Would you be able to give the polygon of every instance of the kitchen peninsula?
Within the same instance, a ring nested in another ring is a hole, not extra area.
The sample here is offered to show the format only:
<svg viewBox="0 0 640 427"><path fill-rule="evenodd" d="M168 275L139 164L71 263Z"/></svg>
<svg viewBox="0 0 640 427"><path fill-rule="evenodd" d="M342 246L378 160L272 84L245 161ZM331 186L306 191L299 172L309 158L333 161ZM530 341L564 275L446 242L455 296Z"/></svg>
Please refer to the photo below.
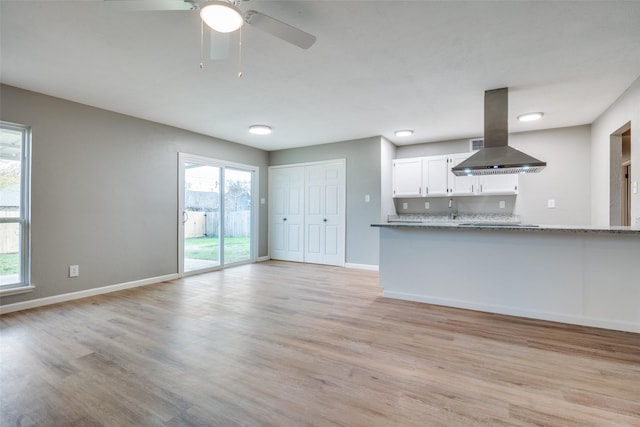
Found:
<svg viewBox="0 0 640 427"><path fill-rule="evenodd" d="M388 297L448 306L640 333L640 227L596 227L523 225L515 223L423 222L412 221L371 224L380 228L380 256L379 275L384 297Z"/></svg>

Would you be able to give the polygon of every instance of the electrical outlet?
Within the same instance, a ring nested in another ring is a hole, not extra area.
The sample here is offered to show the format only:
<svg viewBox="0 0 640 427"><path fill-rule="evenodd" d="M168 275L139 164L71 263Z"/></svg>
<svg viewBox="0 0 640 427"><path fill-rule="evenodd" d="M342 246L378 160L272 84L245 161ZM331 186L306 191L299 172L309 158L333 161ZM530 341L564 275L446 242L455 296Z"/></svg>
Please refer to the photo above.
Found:
<svg viewBox="0 0 640 427"><path fill-rule="evenodd" d="M260 198L260 204L264 205L266 202L265 198Z"/></svg>
<svg viewBox="0 0 640 427"><path fill-rule="evenodd" d="M79 265L70 265L69 268L69 277L71 278L80 276L79 275Z"/></svg>
<svg viewBox="0 0 640 427"><path fill-rule="evenodd" d="M555 199L549 199L547 204L548 208L553 209L551 208L556 208L556 204Z"/></svg>
<svg viewBox="0 0 640 427"><path fill-rule="evenodd" d="M371 195L367 194L365 196L365 203L369 203L370 201L370 196Z"/></svg>
<svg viewBox="0 0 640 427"><path fill-rule="evenodd" d="M407 202L403 202L403 206L402 204L403 209L406 209L404 210L408 209L408 204Z"/></svg>
<svg viewBox="0 0 640 427"><path fill-rule="evenodd" d="M632 185L632 188L633 194L637 194L638 192L638 181L634 181Z"/></svg>
<svg viewBox="0 0 640 427"><path fill-rule="evenodd" d="M504 209L505 207L505 202L504 200L500 200L499 203L499 208Z"/></svg>
<svg viewBox="0 0 640 427"><path fill-rule="evenodd" d="M425 202L424 207L426 209L430 209L430 202L426 201L428 202Z"/></svg>

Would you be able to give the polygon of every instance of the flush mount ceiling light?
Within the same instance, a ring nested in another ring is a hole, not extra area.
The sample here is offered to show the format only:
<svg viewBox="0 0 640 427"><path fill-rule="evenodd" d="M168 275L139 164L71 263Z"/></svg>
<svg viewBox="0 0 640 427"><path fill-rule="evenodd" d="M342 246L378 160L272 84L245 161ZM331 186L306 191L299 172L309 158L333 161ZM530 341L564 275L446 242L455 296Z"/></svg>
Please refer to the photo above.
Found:
<svg viewBox="0 0 640 427"><path fill-rule="evenodd" d="M530 113L527 113L517 116L517 119L522 122L525 122L538 120L542 118L544 114L541 112L534 112Z"/></svg>
<svg viewBox="0 0 640 427"><path fill-rule="evenodd" d="M253 125L249 127L249 132L253 134L260 135L267 135L272 133L272 129L270 126L264 125Z"/></svg>
<svg viewBox="0 0 640 427"><path fill-rule="evenodd" d="M231 1L222 0L204 2L200 7L200 16L207 26L216 31L223 33L229 33L237 30L243 25L244 21L242 13Z"/></svg>
<svg viewBox="0 0 640 427"><path fill-rule="evenodd" d="M405 137L410 136L412 135L414 131L412 130L408 130L408 129L406 130L399 130L394 132L394 135L398 137Z"/></svg>

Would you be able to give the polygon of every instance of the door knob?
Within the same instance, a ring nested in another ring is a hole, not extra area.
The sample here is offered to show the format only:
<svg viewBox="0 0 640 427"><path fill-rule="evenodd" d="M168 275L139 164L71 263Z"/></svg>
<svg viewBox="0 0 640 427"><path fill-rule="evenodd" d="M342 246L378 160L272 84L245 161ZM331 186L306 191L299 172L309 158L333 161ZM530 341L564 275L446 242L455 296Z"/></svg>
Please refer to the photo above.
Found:
<svg viewBox="0 0 640 427"><path fill-rule="evenodd" d="M326 217L325 219L323 219L324 222L328 222L327 221Z"/></svg>
<svg viewBox="0 0 640 427"><path fill-rule="evenodd" d="M287 221L287 218L283 218L283 221Z"/></svg>

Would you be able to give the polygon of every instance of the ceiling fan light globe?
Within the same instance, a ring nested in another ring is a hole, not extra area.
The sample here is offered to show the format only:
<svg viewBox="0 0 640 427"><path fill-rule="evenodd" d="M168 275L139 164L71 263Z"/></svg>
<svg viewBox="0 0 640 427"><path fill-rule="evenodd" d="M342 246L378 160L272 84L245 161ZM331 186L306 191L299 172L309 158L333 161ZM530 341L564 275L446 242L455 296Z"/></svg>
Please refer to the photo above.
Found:
<svg viewBox="0 0 640 427"><path fill-rule="evenodd" d="M244 18L240 10L233 4L225 0L219 0L217 1L207 1L200 6L200 15L205 24L215 31L223 33L229 33L235 31L241 27L244 22Z"/></svg>

